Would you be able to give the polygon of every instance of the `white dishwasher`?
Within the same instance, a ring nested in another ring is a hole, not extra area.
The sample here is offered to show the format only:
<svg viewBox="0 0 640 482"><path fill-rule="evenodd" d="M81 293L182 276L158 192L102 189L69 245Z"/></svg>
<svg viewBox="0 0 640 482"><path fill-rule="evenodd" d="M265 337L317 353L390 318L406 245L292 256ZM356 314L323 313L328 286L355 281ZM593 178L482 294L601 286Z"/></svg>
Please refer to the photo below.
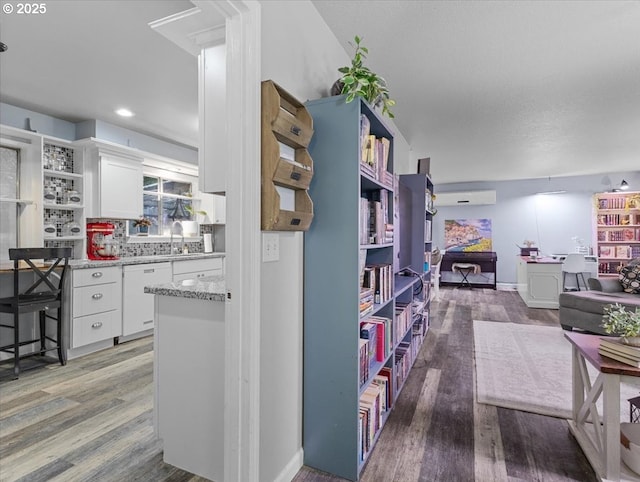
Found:
<svg viewBox="0 0 640 482"><path fill-rule="evenodd" d="M122 325L122 335L127 336L154 328L154 295L143 292L145 286L172 282L172 268L170 262L157 263L134 265L124 265L123 270L123 296Z"/></svg>

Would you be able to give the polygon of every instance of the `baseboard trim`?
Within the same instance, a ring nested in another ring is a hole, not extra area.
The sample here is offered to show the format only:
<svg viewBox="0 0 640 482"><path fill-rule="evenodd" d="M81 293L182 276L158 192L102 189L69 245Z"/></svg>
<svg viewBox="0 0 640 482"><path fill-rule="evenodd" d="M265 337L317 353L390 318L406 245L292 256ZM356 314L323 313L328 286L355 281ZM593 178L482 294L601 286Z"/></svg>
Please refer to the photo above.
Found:
<svg viewBox="0 0 640 482"><path fill-rule="evenodd" d="M496 288L501 291L516 291L517 289L517 284L515 283L497 283Z"/></svg>
<svg viewBox="0 0 640 482"><path fill-rule="evenodd" d="M274 482L290 482L296 475L300 469L303 465L303 450L304 449L300 448L274 480Z"/></svg>

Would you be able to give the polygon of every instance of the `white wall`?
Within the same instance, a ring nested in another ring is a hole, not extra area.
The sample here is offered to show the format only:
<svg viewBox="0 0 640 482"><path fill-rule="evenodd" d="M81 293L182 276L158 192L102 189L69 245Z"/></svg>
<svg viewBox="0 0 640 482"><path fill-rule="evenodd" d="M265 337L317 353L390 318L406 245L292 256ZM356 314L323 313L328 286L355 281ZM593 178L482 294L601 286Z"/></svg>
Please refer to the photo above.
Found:
<svg viewBox="0 0 640 482"><path fill-rule="evenodd" d="M465 219L488 218L492 220L493 251L497 252L497 283L516 283L516 257L519 253L518 245L522 245L524 240L533 240L544 254L559 254L573 251L575 246L572 238L578 236L588 246L594 245L593 232L593 194L609 190L623 179L627 180L633 190L640 190L640 171L614 174L511 181L465 183L438 185L435 180L434 193L495 189L497 193L496 205L439 207L433 219L433 234L434 246L444 247L444 219ZM564 194L541 195L536 193L553 190L567 190Z"/></svg>
<svg viewBox="0 0 640 482"><path fill-rule="evenodd" d="M279 233L280 247L280 261L262 264L261 305L262 338L261 343L261 403L260 480L290 480L302 464L302 349L303 313L303 232ZM302 102L329 96L331 87L340 74L337 69L350 63L350 54L346 52L310 1L262 1L262 80L272 80ZM385 121L396 132L394 158L396 172L415 172L415 160L411 160L411 148L392 121L385 117Z"/></svg>
<svg viewBox="0 0 640 482"><path fill-rule="evenodd" d="M302 464L302 356L303 288L303 232L279 233L280 249L280 261L262 264L261 305L261 353L260 481L291 480ZM306 0L294 1L270 1L262 1L262 80L272 80L302 102L328 96L332 85L339 75L337 68L349 64L349 57L312 4Z"/></svg>

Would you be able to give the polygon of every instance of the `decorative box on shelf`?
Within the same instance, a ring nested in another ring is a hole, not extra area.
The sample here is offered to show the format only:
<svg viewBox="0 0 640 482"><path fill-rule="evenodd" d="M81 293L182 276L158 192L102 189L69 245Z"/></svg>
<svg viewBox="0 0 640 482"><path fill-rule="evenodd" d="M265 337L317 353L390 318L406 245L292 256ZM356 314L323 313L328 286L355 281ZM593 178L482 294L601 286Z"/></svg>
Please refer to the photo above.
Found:
<svg viewBox="0 0 640 482"><path fill-rule="evenodd" d="M313 175L313 162L307 150L310 141L313 134L313 120L304 105L271 80L262 81L262 129L261 152L261 230L306 231L309 227L313 218L313 203L307 192Z"/></svg>

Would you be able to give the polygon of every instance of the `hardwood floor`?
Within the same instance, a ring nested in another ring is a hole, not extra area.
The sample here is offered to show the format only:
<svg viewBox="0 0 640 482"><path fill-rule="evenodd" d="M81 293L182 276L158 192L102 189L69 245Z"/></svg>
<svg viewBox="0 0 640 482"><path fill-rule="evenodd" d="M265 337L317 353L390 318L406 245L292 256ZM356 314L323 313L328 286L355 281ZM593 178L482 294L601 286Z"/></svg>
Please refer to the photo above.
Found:
<svg viewBox="0 0 640 482"><path fill-rule="evenodd" d="M516 293L477 289L463 290L442 288L441 301L432 306L431 328L415 365L361 477L362 481L397 482L424 481L597 481L593 471L569 432L565 420L474 403L472 319L477 319L548 325L558 324L557 310L527 309ZM19 380L11 380L11 367L7 364L0 365L0 481L201 481L205 480L163 463L161 448L154 439L152 424L152 338L148 337L71 361L66 367L53 364L23 372ZM318 482L343 480L303 466L295 478L295 482Z"/></svg>

